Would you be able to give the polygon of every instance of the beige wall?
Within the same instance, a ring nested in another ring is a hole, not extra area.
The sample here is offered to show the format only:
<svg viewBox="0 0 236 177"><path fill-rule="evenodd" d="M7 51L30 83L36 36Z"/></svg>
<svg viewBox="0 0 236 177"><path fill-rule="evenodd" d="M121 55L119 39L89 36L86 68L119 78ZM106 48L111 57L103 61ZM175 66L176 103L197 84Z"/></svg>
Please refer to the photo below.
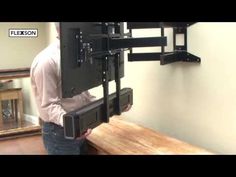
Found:
<svg viewBox="0 0 236 177"><path fill-rule="evenodd" d="M32 60L38 52L44 48L46 44L46 39L45 34L46 32L45 23L19 23L21 22L12 23L0 22L0 59L1 63L0 65L0 69L7 69L20 68L29 67L32 62ZM34 28L38 29L38 37L36 38L10 38L8 35L8 30L12 28Z"/></svg>

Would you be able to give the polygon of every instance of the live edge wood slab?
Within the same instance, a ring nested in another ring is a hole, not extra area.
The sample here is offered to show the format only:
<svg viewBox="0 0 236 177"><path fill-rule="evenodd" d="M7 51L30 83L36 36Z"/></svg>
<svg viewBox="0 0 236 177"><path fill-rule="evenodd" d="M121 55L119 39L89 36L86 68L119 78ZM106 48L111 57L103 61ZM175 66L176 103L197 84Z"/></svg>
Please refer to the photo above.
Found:
<svg viewBox="0 0 236 177"><path fill-rule="evenodd" d="M114 155L172 155L193 155L197 154L201 155L214 154L204 149L194 146L171 137L165 135L161 133L135 124L124 120L118 117L113 117L108 124L106 123L103 124L94 129L88 137L89 147L91 154Z"/></svg>

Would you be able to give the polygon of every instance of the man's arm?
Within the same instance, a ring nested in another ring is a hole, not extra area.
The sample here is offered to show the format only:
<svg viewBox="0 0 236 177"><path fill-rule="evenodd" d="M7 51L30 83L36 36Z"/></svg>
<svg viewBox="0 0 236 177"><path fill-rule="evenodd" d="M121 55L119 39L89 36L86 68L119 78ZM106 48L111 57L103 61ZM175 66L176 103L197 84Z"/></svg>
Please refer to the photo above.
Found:
<svg viewBox="0 0 236 177"><path fill-rule="evenodd" d="M39 96L41 98L40 103L40 108L44 114L45 112L49 118L49 121L59 125L63 126L63 115L67 112L62 108L59 96L58 83L58 79L59 79L57 75L56 64L51 60L45 60L45 62L42 62L38 64L38 65L35 69L34 74L35 84L36 84Z"/></svg>

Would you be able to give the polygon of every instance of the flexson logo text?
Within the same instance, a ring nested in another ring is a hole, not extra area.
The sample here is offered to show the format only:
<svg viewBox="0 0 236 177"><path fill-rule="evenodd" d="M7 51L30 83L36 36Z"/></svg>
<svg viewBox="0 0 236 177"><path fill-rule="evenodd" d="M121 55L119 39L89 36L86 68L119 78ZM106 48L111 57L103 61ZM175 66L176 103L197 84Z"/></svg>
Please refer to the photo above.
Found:
<svg viewBox="0 0 236 177"><path fill-rule="evenodd" d="M32 38L38 37L38 29L9 29L9 37L34 37Z"/></svg>

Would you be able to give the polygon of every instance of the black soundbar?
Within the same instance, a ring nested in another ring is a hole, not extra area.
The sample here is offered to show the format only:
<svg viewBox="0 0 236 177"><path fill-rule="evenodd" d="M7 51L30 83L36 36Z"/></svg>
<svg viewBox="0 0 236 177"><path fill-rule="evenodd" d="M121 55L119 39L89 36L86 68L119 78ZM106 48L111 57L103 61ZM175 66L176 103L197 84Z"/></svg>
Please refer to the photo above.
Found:
<svg viewBox="0 0 236 177"><path fill-rule="evenodd" d="M63 116L64 131L64 135L66 139L75 139L79 137L85 133L89 128L94 128L98 126L104 122L104 113L103 98L100 99L89 104L77 110L68 113ZM120 91L120 105L122 112L129 104L132 105L133 103L133 90L130 88L125 88L121 90ZM116 94L114 93L109 95L109 103L110 117L117 114L116 111L116 99Z"/></svg>

